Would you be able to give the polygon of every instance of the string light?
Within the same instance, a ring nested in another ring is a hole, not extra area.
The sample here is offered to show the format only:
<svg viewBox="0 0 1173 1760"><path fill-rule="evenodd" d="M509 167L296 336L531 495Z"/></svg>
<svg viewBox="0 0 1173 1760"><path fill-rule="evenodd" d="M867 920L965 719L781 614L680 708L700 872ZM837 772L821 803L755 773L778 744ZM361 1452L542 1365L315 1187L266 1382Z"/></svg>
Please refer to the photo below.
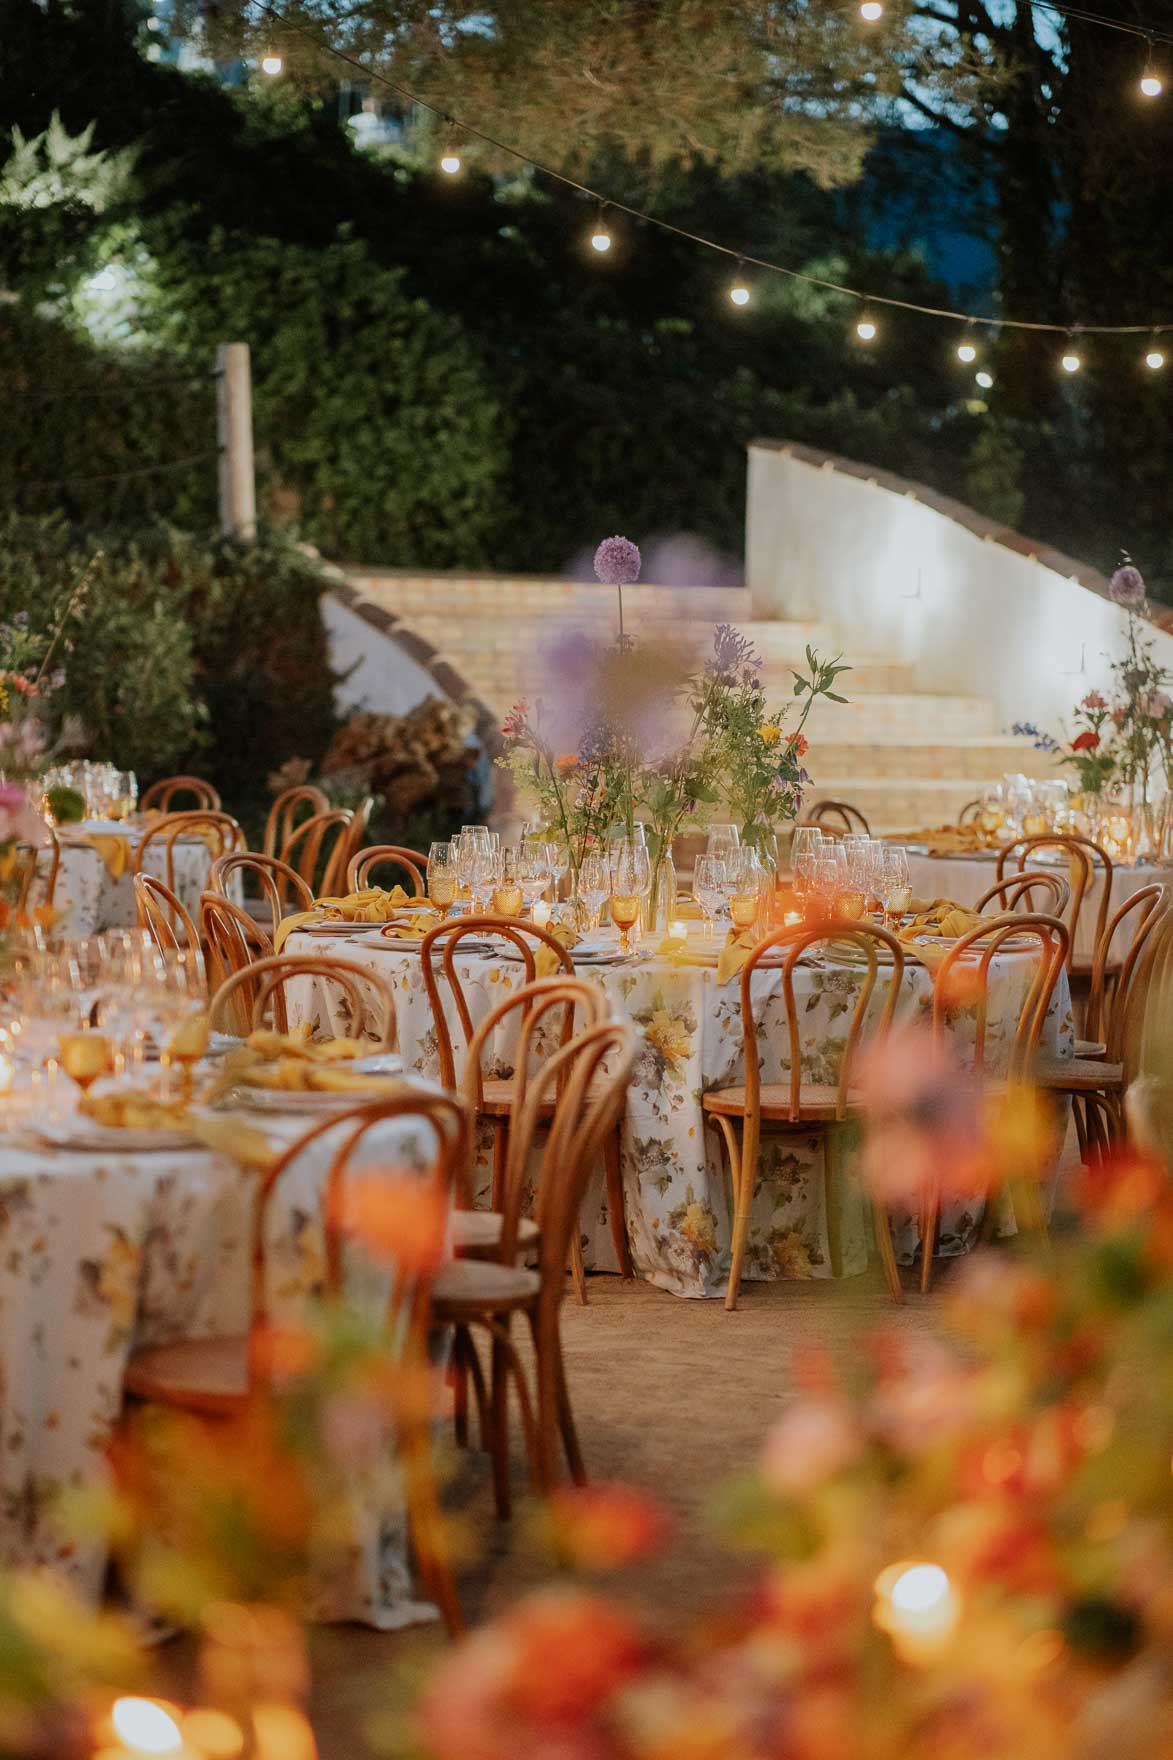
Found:
<svg viewBox="0 0 1173 1760"><path fill-rule="evenodd" d="M729 299L736 307L745 307L750 302L751 294L749 287L745 283L743 275L739 274L729 290Z"/></svg>
<svg viewBox="0 0 1173 1760"><path fill-rule="evenodd" d="M453 176L458 175L462 168L462 163L460 155L449 147L442 155L439 161L440 169L448 175Z"/></svg>
<svg viewBox="0 0 1173 1760"><path fill-rule="evenodd" d="M1162 350L1153 344L1144 357L1145 366L1149 369L1155 371L1164 367L1166 358Z"/></svg>
<svg viewBox="0 0 1173 1760"><path fill-rule="evenodd" d="M971 364L977 357L977 350L973 343L964 339L958 346L956 351L958 359L966 364Z"/></svg>
<svg viewBox="0 0 1173 1760"><path fill-rule="evenodd" d="M600 204L599 216L589 243L599 255L610 251L613 239L602 217L607 205L654 229L742 262L740 255L726 245L623 202L610 201L597 190L461 118L460 131L530 167L534 171ZM969 314L851 287L768 259L751 257L744 259L748 266L832 293L920 315L976 326L1051 334L1066 330L1064 323ZM377 84L444 121L450 120L438 106L344 51L299 22L292 21L267 0L256 0L258 11L281 27L294 30L324 53L360 74L365 81ZM1052 0L1029 0L1033 7L1127 32L1150 43L1173 42L1173 38L1090 14ZM1114 335L1138 335L1154 329L1173 328L1173 324L1115 324L1080 322L1080 333ZM859 341L870 342L878 335L875 321L866 313L855 326ZM860 15L872 22L883 15L882 0L861 0ZM1076 373L1083 363L1072 347L1062 358L1063 371ZM1150 69L1145 75L1159 81L1159 76Z"/></svg>
<svg viewBox="0 0 1173 1760"><path fill-rule="evenodd" d="M263 56L260 64L262 72L269 77L276 77L282 72L284 64L282 55L271 52Z"/></svg>
<svg viewBox="0 0 1173 1760"><path fill-rule="evenodd" d="M975 375L975 381L980 388L984 390L988 390L992 388L994 384L993 376L987 370L979 370Z"/></svg>
<svg viewBox="0 0 1173 1760"><path fill-rule="evenodd" d="M1163 88L1163 82L1153 62L1153 42L1151 38L1147 40L1147 50L1145 68L1139 83L1140 92L1147 98L1153 99L1161 95Z"/></svg>

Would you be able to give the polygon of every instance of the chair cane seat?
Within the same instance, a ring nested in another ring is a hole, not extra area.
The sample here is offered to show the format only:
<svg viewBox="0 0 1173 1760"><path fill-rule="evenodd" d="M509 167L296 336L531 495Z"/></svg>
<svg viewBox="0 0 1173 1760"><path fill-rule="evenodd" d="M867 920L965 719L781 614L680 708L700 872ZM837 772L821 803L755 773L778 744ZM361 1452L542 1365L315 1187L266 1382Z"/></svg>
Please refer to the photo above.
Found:
<svg viewBox="0 0 1173 1760"><path fill-rule="evenodd" d="M138 1351L130 1357L123 1379L125 1392L136 1399L198 1410L225 1412L243 1403L249 1392L249 1338L245 1335L179 1341Z"/></svg>
<svg viewBox="0 0 1173 1760"><path fill-rule="evenodd" d="M441 1267L433 1282L433 1309L436 1320L457 1319L485 1311L506 1311L528 1306L538 1294L542 1285L539 1273L528 1269L463 1257Z"/></svg>
<svg viewBox="0 0 1173 1760"><path fill-rule="evenodd" d="M1042 1055L1035 1065L1035 1078L1039 1085L1047 1088L1075 1092L1120 1088L1123 1083L1123 1064L1078 1057L1066 1059L1051 1055Z"/></svg>
<svg viewBox="0 0 1173 1760"><path fill-rule="evenodd" d="M1107 1045L1102 1041L1090 1041L1076 1038L1075 1047L1075 1055L1076 1059L1095 1060L1103 1060L1106 1056Z"/></svg>
<svg viewBox="0 0 1173 1760"><path fill-rule="evenodd" d="M482 1114L507 1117L511 1115L514 1085L513 1078L507 1079L487 1079L482 1082L482 1099L479 1110ZM554 1103L552 1100L540 1108L540 1116L544 1119L552 1118L554 1111Z"/></svg>
<svg viewBox="0 0 1173 1760"><path fill-rule="evenodd" d="M773 1123L793 1123L796 1128L807 1123L833 1122L838 1118L839 1090L831 1084L802 1084L799 1093L799 1118L791 1120L791 1092L789 1083L763 1084L760 1088L760 1112L763 1120ZM703 1095L703 1109L707 1112L729 1116L743 1115L746 1108L746 1090L744 1085L712 1090ZM858 1091L849 1089L846 1099L848 1111L858 1110Z"/></svg>
<svg viewBox="0 0 1173 1760"><path fill-rule="evenodd" d="M454 1212L452 1219L452 1241L457 1254L474 1260L497 1255L504 1220L500 1211L462 1210ZM540 1231L537 1223L531 1218L521 1217L518 1224L517 1247L519 1254L534 1249L540 1240Z"/></svg>

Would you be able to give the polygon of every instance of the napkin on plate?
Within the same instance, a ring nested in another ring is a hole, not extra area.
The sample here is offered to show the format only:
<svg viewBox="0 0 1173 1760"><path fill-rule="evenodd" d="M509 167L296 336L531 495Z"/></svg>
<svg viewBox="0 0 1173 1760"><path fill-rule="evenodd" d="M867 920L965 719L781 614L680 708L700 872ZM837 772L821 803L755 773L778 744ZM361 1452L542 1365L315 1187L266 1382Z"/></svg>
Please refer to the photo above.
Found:
<svg viewBox="0 0 1173 1760"><path fill-rule="evenodd" d="M316 900L312 909L289 914L279 924L275 941L275 951L279 953L290 934L305 926L333 922L385 924L397 913L419 903L397 885L389 891L378 888L366 888L341 897L323 897ZM432 913L428 926L436 919Z"/></svg>
<svg viewBox="0 0 1173 1760"><path fill-rule="evenodd" d="M536 978L554 977L561 969L561 965L554 950L542 942L537 947L534 958ZM549 924L547 932L570 952L578 944L579 936L570 924L562 922Z"/></svg>
<svg viewBox="0 0 1173 1760"><path fill-rule="evenodd" d="M83 833L69 839L69 843L93 849L104 865L111 879L118 880L130 870L132 863L132 844L128 838L112 833Z"/></svg>
<svg viewBox="0 0 1173 1760"><path fill-rule="evenodd" d="M408 916L386 922L380 932L383 938L390 940L401 939L415 941L420 939L439 923L440 918L438 913L426 910L416 910Z"/></svg>
<svg viewBox="0 0 1173 1760"><path fill-rule="evenodd" d="M717 984L725 984L743 969L749 956L760 938L752 927L739 932L731 928L726 942L719 955L717 965Z"/></svg>

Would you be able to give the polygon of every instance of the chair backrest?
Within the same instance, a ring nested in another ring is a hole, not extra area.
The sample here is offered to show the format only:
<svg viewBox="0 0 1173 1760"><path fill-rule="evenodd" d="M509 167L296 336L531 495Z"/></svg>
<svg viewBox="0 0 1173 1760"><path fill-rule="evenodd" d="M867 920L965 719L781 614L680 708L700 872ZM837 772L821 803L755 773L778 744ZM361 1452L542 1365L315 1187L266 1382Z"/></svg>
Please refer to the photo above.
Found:
<svg viewBox="0 0 1173 1760"><path fill-rule="evenodd" d="M453 999L466 1048L470 1046L474 1035L473 1020L455 964L459 942L469 938L483 940L488 934L503 938L519 951L524 963L524 983L531 984L536 977L535 951L539 945L553 950L561 973L573 978L574 968L569 952L555 936L534 924L503 917L488 915L444 920L424 935L420 951L423 979L433 1017L442 1085L448 1089L456 1086L455 1056L452 1038L432 958L433 949L442 941L442 972ZM484 1103L478 1067L477 1105Z"/></svg>
<svg viewBox="0 0 1173 1760"><path fill-rule="evenodd" d="M1018 910L1062 917L1068 905L1071 890L1068 882L1060 873L1026 870L1021 873L997 881L984 892L974 908L979 913L995 916ZM995 908L986 913L990 904Z"/></svg>
<svg viewBox="0 0 1173 1760"><path fill-rule="evenodd" d="M133 878L137 923L139 928L147 930L157 949L165 954L181 951L197 954L201 952L200 935L192 918L174 891L162 880L150 873L137 873Z"/></svg>
<svg viewBox="0 0 1173 1760"><path fill-rule="evenodd" d="M996 879L1003 880L1008 862L1015 857L1017 872L1024 872L1029 856L1045 848L1063 849L1067 852L1069 877L1071 885L1071 902L1064 915L1069 931L1068 966L1072 960L1083 904L1095 882L1097 867L1103 871L1103 883L1100 901L1096 913L1093 945L1098 946L1106 923L1111 900L1113 863L1105 849L1093 840L1076 834L1047 833L1021 838L1003 847L998 856Z"/></svg>
<svg viewBox="0 0 1173 1760"><path fill-rule="evenodd" d="M18 845L14 855L15 867L13 876L18 882L15 908L18 917L27 917L30 912L38 908L49 909L53 907L60 862L60 842L54 829L46 824L43 835L45 840L37 847L29 845ZM44 869L40 872L40 859L47 847L48 857Z"/></svg>
<svg viewBox="0 0 1173 1760"><path fill-rule="evenodd" d="M362 799L352 811L352 821L346 844L345 856L342 862L341 873L346 873L352 860L362 848L376 803L375 796L367 796Z"/></svg>
<svg viewBox="0 0 1173 1760"><path fill-rule="evenodd" d="M171 890L176 891L175 845L196 840L204 841L212 860L245 847L246 841L242 828L231 815L209 809L167 813L149 826L139 841L134 854L133 870L136 874L151 870L147 857L162 847L164 858L164 879Z"/></svg>
<svg viewBox="0 0 1173 1760"><path fill-rule="evenodd" d="M1151 883L1126 898L1109 920L1095 950L1085 1026L1087 1037L1105 1040L1107 1061L1123 1062L1128 1038L1130 1013L1142 1007L1141 995L1146 979L1142 962L1149 942L1168 913L1170 890L1165 884ZM1119 929L1131 918L1132 935L1117 972L1109 1000L1108 971L1113 942Z"/></svg>
<svg viewBox="0 0 1173 1760"><path fill-rule="evenodd" d="M200 930L206 951L210 993L214 995L231 975L274 954L273 940L249 914L218 891L206 891L201 894L199 912ZM287 1031L283 991L278 991L274 999L275 1025L278 1031Z"/></svg>
<svg viewBox="0 0 1173 1760"><path fill-rule="evenodd" d="M416 897L426 896L426 880L427 858L416 851L403 847L388 844L369 846L350 858L346 878L347 892L359 891L371 884L369 877L372 870L383 863L393 864L407 876L408 888ZM397 882L402 884L402 880L396 875Z"/></svg>
<svg viewBox="0 0 1173 1760"><path fill-rule="evenodd" d="M848 803L831 800L824 800L815 804L805 816L804 823L836 829L849 833L858 832L871 835L869 823L861 811Z"/></svg>
<svg viewBox="0 0 1173 1760"><path fill-rule="evenodd" d="M426 1172L391 1169L386 1197L392 1221L397 1188L428 1205L440 1237L431 1243L432 1253L422 1250L417 1229L411 1229L413 1264L391 1282L387 1318L391 1331L402 1317L419 1329L428 1325L432 1272L444 1249L444 1220L455 1193L470 1182L472 1131L467 1106L456 1096L420 1089L331 1114L318 1121L288 1146L263 1174L254 1220L253 1290L250 1356L255 1378L264 1378L264 1331L269 1317L266 1275L266 1217L283 1174L313 1142L329 1133L333 1150L325 1177L317 1186L324 1241L323 1296L336 1299L344 1293L344 1247L348 1233L357 1232L347 1201L352 1173L367 1136L394 1119L432 1126L436 1149ZM388 1173L385 1149L362 1178L370 1181Z"/></svg>
<svg viewBox="0 0 1173 1760"><path fill-rule="evenodd" d="M958 825L964 825L975 819L981 810L982 800L978 797L966 803L959 812L957 820Z"/></svg>
<svg viewBox="0 0 1173 1760"><path fill-rule="evenodd" d="M294 978L307 977L338 991L349 1017L345 1022L346 1037L373 1039L375 1050L392 1050L396 1034L396 1016L392 992L382 976L355 962L323 956L281 954L254 961L228 977L211 998L211 1025L216 1026L222 1015L231 1015L234 1031L247 1033L265 1024L266 1008L284 993L284 987Z"/></svg>
<svg viewBox="0 0 1173 1760"><path fill-rule="evenodd" d="M261 896L269 905L272 940L287 909L298 911L313 908L313 894L305 882L292 868L277 857L245 851L237 851L217 859L211 867L208 887L226 897L231 897L231 880L237 875L244 881L255 879Z"/></svg>
<svg viewBox="0 0 1173 1760"><path fill-rule="evenodd" d="M262 849L265 855L274 856L285 847L299 819L322 814L330 810L329 799L321 789L308 783L287 788L275 798L268 814L263 836Z"/></svg>
<svg viewBox="0 0 1173 1760"><path fill-rule="evenodd" d="M1141 1072L1156 1073L1163 1084L1170 1057L1170 1022L1173 1011L1173 909L1155 913L1155 920L1129 976L1126 998L1121 1001L1118 1019L1122 1036L1114 1059L1109 1047L1108 1059L1123 1062L1125 1087Z"/></svg>
<svg viewBox="0 0 1173 1760"><path fill-rule="evenodd" d="M176 796L189 795L194 799L196 807L201 809L220 810L222 803L217 790L207 781L191 775L178 775L158 780L148 788L138 803L140 811L156 809L166 813L172 810L172 802Z"/></svg>
<svg viewBox="0 0 1173 1760"><path fill-rule="evenodd" d="M745 1116L757 1116L761 1103L761 1080L757 1028L752 1002L752 980L764 957L776 949L782 950L782 991L787 1021L790 1082L789 1111L792 1121L800 1117L802 1073L801 1019L794 992L794 972L797 962L817 942L855 947L863 956L860 981L847 1030L837 1080L836 1111L838 1118L845 1118L852 1068L880 971L878 948L883 947L891 954L892 964L874 1034L877 1039L891 1027L903 978L904 952L897 938L877 925L854 923L849 928L817 927L798 929L784 927L771 932L752 949L741 972L740 993L745 1076Z"/></svg>
<svg viewBox="0 0 1173 1760"><path fill-rule="evenodd" d="M353 817L350 809L330 809L302 821L289 836L280 852L280 859L296 871L316 896L333 896L341 893L349 855L348 839Z"/></svg>
<svg viewBox="0 0 1173 1760"><path fill-rule="evenodd" d="M934 976L933 1005L933 1035L939 1044L946 1034L950 1011L961 997L975 1008L974 1070L979 1073L985 1069L991 962L999 950L1019 952L1025 937L1038 944L1040 956L1024 996L1010 1052L1008 1075L1011 1080L1025 1080L1037 1053L1043 1026L1056 984L1068 956L1070 935L1064 920L1039 913L1013 913L996 919L961 936L946 952ZM966 972L964 981L957 975L963 966Z"/></svg>

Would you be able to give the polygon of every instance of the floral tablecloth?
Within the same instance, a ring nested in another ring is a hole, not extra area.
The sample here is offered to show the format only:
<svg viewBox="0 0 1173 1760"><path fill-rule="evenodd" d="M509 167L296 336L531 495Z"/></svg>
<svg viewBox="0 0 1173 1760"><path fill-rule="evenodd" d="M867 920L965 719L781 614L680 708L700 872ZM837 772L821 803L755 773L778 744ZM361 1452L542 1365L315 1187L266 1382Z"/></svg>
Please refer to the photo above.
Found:
<svg viewBox="0 0 1173 1760"><path fill-rule="evenodd" d="M910 851L908 857L912 893L919 900L945 896L962 905L974 905L997 879L997 852L970 856L931 856ZM1173 866L1122 866L1113 866L1109 915L1138 890L1155 882L1173 886ZM1104 887L1102 871L1097 868L1093 883L1083 898L1073 952L1090 961L1095 951L1096 922ZM1126 923L1118 932L1112 951L1119 957L1125 952L1135 925ZM1066 874L1066 865L1053 866L1041 858L1027 864L1043 870Z"/></svg>
<svg viewBox="0 0 1173 1760"><path fill-rule="evenodd" d="M122 875L113 876L96 848L80 840L88 835L113 836L137 845L142 830L118 823L94 821L60 829L61 856L54 898L60 932L71 938L80 938L111 929L134 927L136 919L134 891L130 862ZM201 839L177 841L173 852L177 895L191 914L197 914L200 894L208 886L209 871L215 857ZM166 854L164 841L159 840L147 850L146 870L165 879ZM47 867L48 855L41 855L38 865L41 872Z"/></svg>
<svg viewBox="0 0 1173 1760"><path fill-rule="evenodd" d="M643 1046L628 1096L621 1143L625 1202L632 1257L638 1274L664 1290L687 1297L723 1296L730 1262L729 1192L715 1131L706 1128L701 1099L705 1090L744 1081L738 982L718 986L715 969L651 959L628 965L582 969L605 990L614 1015L637 1025ZM820 1137L765 1133L744 1273L748 1280L831 1276ZM340 956L370 966L393 984L400 1044L408 1068L434 1078L438 1073L435 1038L418 952L400 951L378 938L294 936L288 950ZM860 973L848 967L812 966L796 970L795 997L802 1017L803 1071L814 1082L834 1081ZM1036 953L999 954L991 967L987 1067L1000 1072L1035 968ZM789 1068L780 970L755 973L753 995L765 1055L763 1081L778 1081ZM521 964L483 955L455 961L475 1023L524 978ZM845 1276L865 1270L871 1241L870 1213L854 1179L839 1180L838 1242ZM584 1262L596 1269L617 1269L607 1221L601 1171L597 1171L582 1212ZM330 1021L330 993L304 978L289 986L290 1022L307 1019L337 1032L345 1023ZM948 1208L942 1215L940 1251L955 1255L971 1245L981 1221L981 1205ZM1068 986L1061 977L1045 1031L1048 1048L1070 1053L1074 1042ZM925 967L907 966L897 1020L930 1013L932 980ZM957 1011L952 1032L961 1063L974 1040L973 1008ZM897 1251L907 1263L916 1254L917 1226L910 1219L895 1228ZM490 1047L495 1074L510 1072L513 1029ZM489 1187L488 1138L481 1143L477 1199L486 1200ZM451 1010L453 1043L461 1044L460 1029Z"/></svg>
<svg viewBox="0 0 1173 1760"><path fill-rule="evenodd" d="M108 1444L120 1410L123 1371L131 1348L183 1338L242 1333L248 1324L253 1177L208 1149L95 1153L22 1146L0 1134L0 1558L8 1565L49 1565L93 1599L100 1593L106 1562L102 1546L68 1533L54 1517L59 1494L103 1480ZM343 1564L314 1583L313 1617L358 1620L387 1629L435 1616L432 1607L412 1600L402 1502L396 1486L390 1507L385 1471L374 1496L356 1471L350 1480L353 1535ZM266 1223L268 1300L275 1319L295 1322L321 1286L323 1251L316 1196L329 1156L329 1137L310 1146L281 1177ZM390 1120L372 1146L399 1167L426 1166L431 1155L430 1126ZM266 1116L251 1122L286 1143L307 1123ZM363 1284L369 1298L371 1270L368 1260Z"/></svg>

